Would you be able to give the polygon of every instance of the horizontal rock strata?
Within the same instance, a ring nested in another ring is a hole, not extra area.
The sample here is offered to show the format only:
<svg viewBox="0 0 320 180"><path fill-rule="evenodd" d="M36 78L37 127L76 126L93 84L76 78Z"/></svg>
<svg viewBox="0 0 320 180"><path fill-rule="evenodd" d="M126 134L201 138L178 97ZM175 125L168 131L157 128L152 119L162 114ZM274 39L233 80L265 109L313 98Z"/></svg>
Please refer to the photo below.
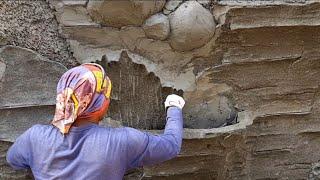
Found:
<svg viewBox="0 0 320 180"><path fill-rule="evenodd" d="M5 92L5 87L18 87L20 74L8 71L15 68L21 72L27 68L34 69L29 76L41 73L40 66L48 73L43 79L51 83L37 89L44 89L47 95L42 97L34 95L39 93L29 88L27 94L32 96L17 99L0 94L1 106L19 104L15 109L0 108L1 157L5 156L5 152L15 138L33 123L46 123L50 120L54 106L51 99L45 99L48 95L54 97L54 91L46 91L55 85L49 78L57 79L62 71L61 65L42 59L48 59L60 62L70 67L78 63L97 62L105 67L115 85L110 112L107 122L117 126L127 125L147 129L152 133L159 133L164 124L163 113L163 101L166 93L182 93L187 103L184 110L185 128L184 139L181 152L177 158L152 167L145 167L127 172L126 179L318 179L320 154L316 152L320 147L319 121L320 107L319 81L320 77L320 25L320 3L316 1L294 0L272 1L231 1L227 0L213 1L144 1L135 2L97 1L64 1L34 2L16 3L0 2L1 21L5 22L0 28L0 46L5 49L7 45L18 45L35 51L39 54L25 55L29 50L17 51L19 56L0 56L0 92ZM27 172L16 172L5 165L3 157L1 161L0 179L7 178L25 179L31 175ZM170 32L158 21L152 20L154 15L160 13L170 26ZM139 101L150 107L152 111L145 111L145 106L137 105L131 100L141 94ZM12 85L7 83L9 72L18 80ZM215 128L225 125L227 119L235 120L239 123L219 128ZM11 88L5 93L20 94L21 90ZM8 59L20 61L21 67L8 63ZM27 107L32 98L39 105ZM45 16L40 16L35 6L40 8ZM126 78L119 78L120 71L126 74ZM37 112L39 119L35 118L30 112ZM141 93L144 84L146 88L145 93ZM30 16L29 12L36 12L34 16ZM25 7L32 8L26 13ZM27 66L29 61L33 66ZM28 114L21 119L22 114Z"/></svg>

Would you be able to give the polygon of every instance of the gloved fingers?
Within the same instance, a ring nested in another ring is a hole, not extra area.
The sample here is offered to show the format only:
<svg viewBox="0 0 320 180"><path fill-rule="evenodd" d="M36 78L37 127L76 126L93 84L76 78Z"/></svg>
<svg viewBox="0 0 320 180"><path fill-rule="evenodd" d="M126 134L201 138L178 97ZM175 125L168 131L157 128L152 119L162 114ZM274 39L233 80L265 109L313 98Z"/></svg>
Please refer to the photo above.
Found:
<svg viewBox="0 0 320 180"><path fill-rule="evenodd" d="M175 106L181 109L184 107L185 103L184 99L181 97L177 95L173 94L169 95L168 95L165 102L165 108L172 106Z"/></svg>

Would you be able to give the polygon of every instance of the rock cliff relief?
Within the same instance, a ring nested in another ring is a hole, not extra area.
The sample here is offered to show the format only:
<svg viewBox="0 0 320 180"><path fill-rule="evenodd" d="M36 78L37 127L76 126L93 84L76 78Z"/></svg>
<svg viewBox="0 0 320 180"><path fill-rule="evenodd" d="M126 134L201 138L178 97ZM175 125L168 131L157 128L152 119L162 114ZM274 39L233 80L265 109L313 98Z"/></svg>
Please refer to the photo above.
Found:
<svg viewBox="0 0 320 180"><path fill-rule="evenodd" d="M0 138L3 140L12 141L20 134L34 124L39 123L49 123L54 114L55 104L56 85L60 77L60 76L68 69L61 64L47 59L33 51L28 49L12 46L6 46L0 49L0 57L4 71L0 83L0 120L1 118L0 127Z"/></svg>
<svg viewBox="0 0 320 180"><path fill-rule="evenodd" d="M163 0L139 1L51 0L47 1L0 1L0 132L0 179L27 179L32 177L27 171L14 171L5 164L5 152L18 135L33 124L49 122L53 113L56 82L65 69L85 62L98 62L105 68L114 85L109 115L105 118L104 125L129 126L140 128L152 133L158 133L165 123L163 116L163 99L167 94L174 93L182 94L187 102L184 111L184 137L182 150L177 158L156 166L142 168L128 172L125 179L301 179L319 179L319 130L320 98L319 94L320 60L320 2L311 0L247 1L214 0L202 1Z"/></svg>

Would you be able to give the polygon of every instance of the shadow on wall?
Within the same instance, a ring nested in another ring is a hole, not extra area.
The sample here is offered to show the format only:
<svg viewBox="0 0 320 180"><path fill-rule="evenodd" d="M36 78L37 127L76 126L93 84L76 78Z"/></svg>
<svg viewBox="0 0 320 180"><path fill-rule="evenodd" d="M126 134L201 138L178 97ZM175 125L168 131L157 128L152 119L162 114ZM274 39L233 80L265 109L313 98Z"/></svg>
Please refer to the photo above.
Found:
<svg viewBox="0 0 320 180"><path fill-rule="evenodd" d="M169 87L162 87L159 79L153 72L148 72L144 65L134 63L128 55L126 51L122 51L119 61L108 62L105 56L100 60L96 62L102 65L112 82L112 97L110 108L108 112L110 117L114 120L121 121L121 125L142 129L163 129L165 125L165 121L164 102L167 95L174 93L183 96L183 91L174 89Z"/></svg>

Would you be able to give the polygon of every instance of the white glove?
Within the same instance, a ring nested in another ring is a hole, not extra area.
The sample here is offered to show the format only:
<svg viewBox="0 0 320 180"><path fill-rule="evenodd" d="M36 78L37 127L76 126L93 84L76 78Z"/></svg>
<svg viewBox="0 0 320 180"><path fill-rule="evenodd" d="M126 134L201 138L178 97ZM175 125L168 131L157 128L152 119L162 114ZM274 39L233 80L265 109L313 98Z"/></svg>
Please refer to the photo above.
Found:
<svg viewBox="0 0 320 180"><path fill-rule="evenodd" d="M181 97L177 95L173 94L169 95L168 95L165 102L165 109L167 109L169 107L174 106L180 108L178 109L182 109L184 107L185 103L184 99Z"/></svg>

